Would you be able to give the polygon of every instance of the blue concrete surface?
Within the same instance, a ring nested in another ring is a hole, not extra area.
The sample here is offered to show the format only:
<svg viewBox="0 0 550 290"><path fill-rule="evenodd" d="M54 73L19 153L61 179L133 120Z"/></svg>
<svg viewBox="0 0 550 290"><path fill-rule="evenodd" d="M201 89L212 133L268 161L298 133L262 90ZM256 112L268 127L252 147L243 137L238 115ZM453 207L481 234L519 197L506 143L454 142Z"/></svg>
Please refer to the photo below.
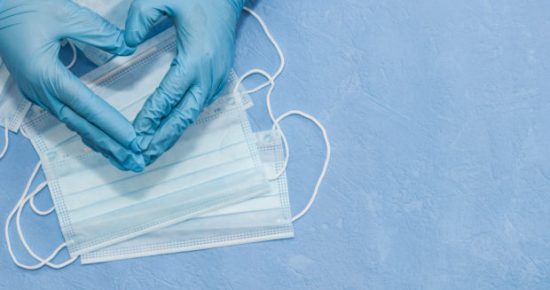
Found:
<svg viewBox="0 0 550 290"><path fill-rule="evenodd" d="M550 22L550 1L408 1L402 0L256 1L255 9L264 17L286 53L288 65L273 96L275 111L279 113L294 108L303 109L317 116L328 128L333 146L333 159L327 179L311 212L296 224L296 239L85 266L76 264L59 271L47 269L31 272L20 270L9 260L4 243L0 246L0 288L7 289L430 289L550 289ZM284 123L292 148L289 176L292 207L296 213L306 202L321 165L324 154L319 132L307 122L295 118ZM18 197L37 158L29 142L13 133L8 156L0 162L0 217L2 221ZM246 16L240 30L236 68L241 73L253 66L276 68L275 54L252 19ZM55 217L38 218L26 211L24 226L34 247L45 253L61 240ZM256 95L257 105L250 113L257 129L270 127L260 95ZM48 204L48 194L41 195L41 204Z"/></svg>

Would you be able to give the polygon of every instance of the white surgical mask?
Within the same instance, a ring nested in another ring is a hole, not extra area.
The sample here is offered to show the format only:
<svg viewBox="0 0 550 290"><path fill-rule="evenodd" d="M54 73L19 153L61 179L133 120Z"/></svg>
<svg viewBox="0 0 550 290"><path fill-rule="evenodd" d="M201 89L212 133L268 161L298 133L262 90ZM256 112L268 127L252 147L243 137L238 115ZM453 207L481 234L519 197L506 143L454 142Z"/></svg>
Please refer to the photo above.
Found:
<svg viewBox="0 0 550 290"><path fill-rule="evenodd" d="M196 250L255 242L293 237L294 233L292 224L286 175L282 175L277 179L270 181L270 191L252 199L230 206L225 207L177 224L145 234L130 240L107 247L82 255L81 260L83 264L102 262L154 255ZM273 130L256 134L256 142L265 172L267 176L272 176L283 167L283 151L280 136L274 136Z"/></svg>
<svg viewBox="0 0 550 290"><path fill-rule="evenodd" d="M205 111L174 147L160 158L143 173L138 174L119 171L100 155L89 151L69 130L45 113L34 111L30 121L25 123L25 131L40 156L67 248L73 259L82 254L97 249L194 217L212 210L246 200L268 192L270 187L263 174L256 146L245 111L245 106L239 94L223 95ZM175 52L173 44L162 37L145 46L133 57L124 58L110 71L93 72L100 78L87 84L100 96L109 96L107 100L129 118L133 119L147 98L154 90L169 67ZM14 215L31 197L24 197L9 217ZM49 259L41 259L39 265L52 265ZM150 62L161 69L151 71ZM37 265L19 265L28 268ZM94 77L87 76L87 82Z"/></svg>
<svg viewBox="0 0 550 290"><path fill-rule="evenodd" d="M0 88L0 127L3 127L4 135L2 148L0 151L0 158L1 160L6 153L9 146L8 131L17 132L20 128L26 114L31 106L31 103L25 98L20 93L17 86L13 80L14 79L9 78L9 73L4 66L0 68L0 82L4 81L3 88ZM0 87L3 86L1 82Z"/></svg>

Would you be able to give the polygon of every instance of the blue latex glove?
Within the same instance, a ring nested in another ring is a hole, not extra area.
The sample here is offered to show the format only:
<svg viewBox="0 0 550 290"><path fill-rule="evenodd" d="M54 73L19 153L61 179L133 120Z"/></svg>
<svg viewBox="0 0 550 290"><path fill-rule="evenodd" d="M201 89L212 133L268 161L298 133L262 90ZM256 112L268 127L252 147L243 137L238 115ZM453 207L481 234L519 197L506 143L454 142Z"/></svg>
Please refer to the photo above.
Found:
<svg viewBox="0 0 550 290"><path fill-rule="evenodd" d="M187 127L195 121L204 107L214 101L224 88L234 58L236 26L245 0L135 0L131 6L126 24L125 38L128 45L134 47L141 43L146 37L147 33L162 16L166 15L172 19L177 32L177 54L169 71L158 88L149 98L133 123L147 164L151 163L175 144Z"/></svg>
<svg viewBox="0 0 550 290"><path fill-rule="evenodd" d="M79 134L87 145L107 157L120 169L142 171L145 165L142 155L136 142L136 134L132 125L116 110L90 90L62 64L58 57L61 39L71 39L95 46L115 54L128 55L135 50L126 46L122 32L98 15L68 0L1 0L0 5L0 54L23 95L34 103L44 108Z"/></svg>

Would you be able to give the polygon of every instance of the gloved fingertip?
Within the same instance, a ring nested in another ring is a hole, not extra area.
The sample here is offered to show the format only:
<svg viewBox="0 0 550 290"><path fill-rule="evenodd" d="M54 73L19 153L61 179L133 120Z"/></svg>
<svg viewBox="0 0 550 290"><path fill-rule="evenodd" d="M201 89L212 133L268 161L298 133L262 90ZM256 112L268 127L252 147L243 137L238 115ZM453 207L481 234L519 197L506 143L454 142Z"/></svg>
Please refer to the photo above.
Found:
<svg viewBox="0 0 550 290"><path fill-rule="evenodd" d="M125 33L125 40L127 45L131 47L137 47L140 43L143 37L142 36L140 31L136 30L126 30Z"/></svg>
<svg viewBox="0 0 550 290"><path fill-rule="evenodd" d="M138 138L137 138L133 140L130 145L130 149L131 149L133 153L138 154L142 153L143 150L139 144L139 142Z"/></svg>
<svg viewBox="0 0 550 290"><path fill-rule="evenodd" d="M137 47L133 47L126 45L125 46L119 49L116 53L120 56L128 56L133 54L137 49Z"/></svg>
<svg viewBox="0 0 550 290"><path fill-rule="evenodd" d="M137 173L145 171L144 170L146 165L143 154L142 156L140 153L139 155L135 155L135 157L131 165L130 170Z"/></svg>

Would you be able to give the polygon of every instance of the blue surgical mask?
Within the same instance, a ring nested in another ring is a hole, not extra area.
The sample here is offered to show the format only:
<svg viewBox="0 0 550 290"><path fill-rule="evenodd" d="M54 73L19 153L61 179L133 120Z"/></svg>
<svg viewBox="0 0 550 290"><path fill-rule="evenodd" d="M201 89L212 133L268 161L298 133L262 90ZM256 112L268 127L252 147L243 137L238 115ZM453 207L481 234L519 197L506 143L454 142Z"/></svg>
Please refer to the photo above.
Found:
<svg viewBox="0 0 550 290"><path fill-rule="evenodd" d="M35 112L25 124L25 130L40 156L63 234L72 259L79 255L186 220L204 213L267 193L270 188L263 173L258 153L240 94L231 93L222 96L205 111L174 147L144 172L139 174L118 171L102 156L89 150L63 125L44 112ZM146 45L135 55L121 60L107 72L104 68L87 77L85 82L100 96L110 96L107 100L131 120L135 116L150 93L152 93L169 67L174 54L174 37L172 43L161 37ZM151 62L160 69L149 70ZM17 207L21 207L26 203L20 202Z"/></svg>

